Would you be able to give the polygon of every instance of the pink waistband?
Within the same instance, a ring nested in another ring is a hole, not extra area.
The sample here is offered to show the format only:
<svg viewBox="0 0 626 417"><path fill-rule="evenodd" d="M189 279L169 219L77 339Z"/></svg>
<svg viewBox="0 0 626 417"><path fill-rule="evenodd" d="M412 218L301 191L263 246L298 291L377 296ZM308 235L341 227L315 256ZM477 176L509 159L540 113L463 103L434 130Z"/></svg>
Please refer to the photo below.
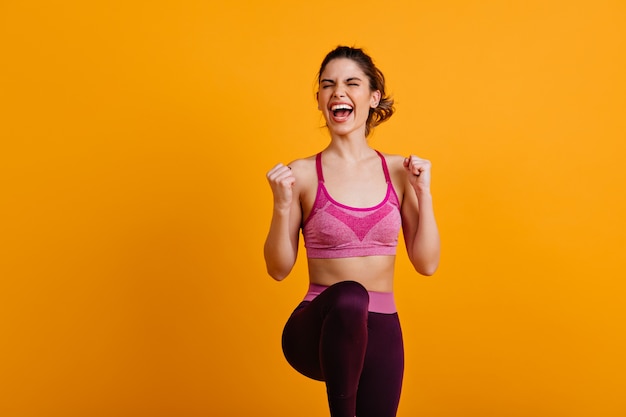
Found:
<svg viewBox="0 0 626 417"><path fill-rule="evenodd" d="M376 313L391 314L396 313L397 311L393 292L382 292L368 291L369 297L369 304L368 311ZM310 283L309 288L305 296L303 301L311 301L323 292L323 291L329 287L326 286Z"/></svg>

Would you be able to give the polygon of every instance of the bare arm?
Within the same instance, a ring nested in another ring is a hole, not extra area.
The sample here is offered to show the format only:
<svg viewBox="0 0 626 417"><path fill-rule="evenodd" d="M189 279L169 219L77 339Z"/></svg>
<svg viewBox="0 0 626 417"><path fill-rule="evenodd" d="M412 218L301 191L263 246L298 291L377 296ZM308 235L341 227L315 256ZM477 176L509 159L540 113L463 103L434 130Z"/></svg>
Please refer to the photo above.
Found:
<svg viewBox="0 0 626 417"><path fill-rule="evenodd" d="M296 261L298 249L299 229L302 215L300 206L298 189L295 178L290 168L282 164L278 164L267 173L267 178L273 193L273 212L269 230L264 247L264 255L268 274L274 279L279 281L285 278L291 271Z"/></svg>
<svg viewBox="0 0 626 417"><path fill-rule="evenodd" d="M412 155L404 159L404 167L407 175L405 184L404 197L402 207L403 231L409 258L417 272L424 275L430 275L434 274L439 265L440 253L440 239L437 225L435 219L430 188L430 180L431 166L430 162Z"/></svg>

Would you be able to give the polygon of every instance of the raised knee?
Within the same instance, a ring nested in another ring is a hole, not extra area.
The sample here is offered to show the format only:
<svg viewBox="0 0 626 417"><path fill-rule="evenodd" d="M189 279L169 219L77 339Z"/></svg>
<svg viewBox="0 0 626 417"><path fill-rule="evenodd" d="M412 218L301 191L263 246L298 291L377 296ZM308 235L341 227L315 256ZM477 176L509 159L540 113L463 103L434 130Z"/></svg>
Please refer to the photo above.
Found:
<svg viewBox="0 0 626 417"><path fill-rule="evenodd" d="M333 293L335 294L333 306L336 309L346 312L353 312L360 313L367 312L369 304L369 294L363 285L355 281L342 281L330 287L328 290L333 289Z"/></svg>

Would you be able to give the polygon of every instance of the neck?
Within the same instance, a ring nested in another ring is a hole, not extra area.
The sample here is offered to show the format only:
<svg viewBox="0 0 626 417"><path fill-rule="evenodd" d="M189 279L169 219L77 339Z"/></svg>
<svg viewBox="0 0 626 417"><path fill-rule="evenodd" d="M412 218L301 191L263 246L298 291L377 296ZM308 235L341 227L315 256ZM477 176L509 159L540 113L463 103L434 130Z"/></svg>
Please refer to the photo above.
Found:
<svg viewBox="0 0 626 417"><path fill-rule="evenodd" d="M356 161L372 156L372 149L369 145L365 137L354 139L341 138L333 137L329 145L325 150L327 153L332 154L342 159Z"/></svg>

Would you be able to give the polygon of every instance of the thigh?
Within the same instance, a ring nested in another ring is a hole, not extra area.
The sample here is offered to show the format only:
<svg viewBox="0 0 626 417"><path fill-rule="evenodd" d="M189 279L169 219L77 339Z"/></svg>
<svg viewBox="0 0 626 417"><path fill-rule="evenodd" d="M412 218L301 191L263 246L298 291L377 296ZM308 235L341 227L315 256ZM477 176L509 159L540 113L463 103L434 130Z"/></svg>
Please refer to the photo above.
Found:
<svg viewBox="0 0 626 417"><path fill-rule="evenodd" d="M321 331L323 320L321 312L314 300L312 302L304 301L295 309L285 325L282 336L282 346L284 355L289 364L300 373L310 378L318 380L323 380L319 356L319 350Z"/></svg>
<svg viewBox="0 0 626 417"><path fill-rule="evenodd" d="M404 367L404 352L402 334L398 314L369 313L368 324L369 337L367 350L357 396L357 417L392 417L396 416L401 391Z"/></svg>
<svg viewBox="0 0 626 417"><path fill-rule="evenodd" d="M320 360L320 346L323 329L327 333L332 330L332 326L328 326L325 322L331 311L349 311L356 307L355 311L365 311L364 321L368 317L367 313L368 295L366 290L361 284L351 281L343 281L329 287L311 301L303 301L294 311L288 320L283 331L282 344L285 357L292 367L304 375L313 379L323 381L324 377Z"/></svg>

